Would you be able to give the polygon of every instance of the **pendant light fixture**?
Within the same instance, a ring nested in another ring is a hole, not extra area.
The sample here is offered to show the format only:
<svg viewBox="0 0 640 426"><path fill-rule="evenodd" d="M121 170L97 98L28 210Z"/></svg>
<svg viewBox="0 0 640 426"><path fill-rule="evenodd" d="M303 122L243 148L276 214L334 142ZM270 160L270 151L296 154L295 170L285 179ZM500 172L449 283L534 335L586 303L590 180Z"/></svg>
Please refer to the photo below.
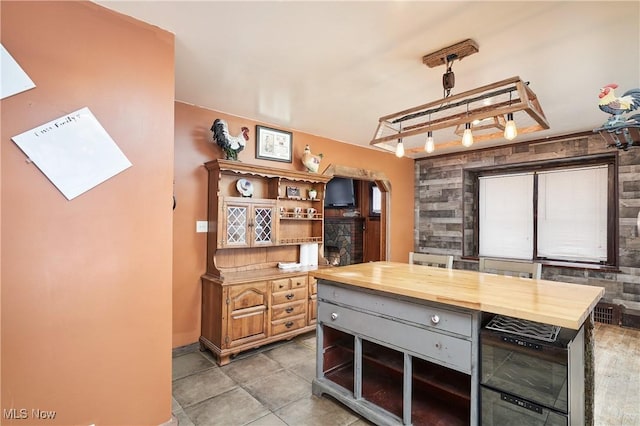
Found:
<svg viewBox="0 0 640 426"><path fill-rule="evenodd" d="M427 153L431 153L435 150L433 134L430 130L427 134L427 136L424 149Z"/></svg>
<svg viewBox="0 0 640 426"><path fill-rule="evenodd" d="M508 113L507 116L507 121L505 125L504 135L505 139L509 140L510 141L516 138L517 134L518 134L516 125L513 117L513 113Z"/></svg>
<svg viewBox="0 0 640 426"><path fill-rule="evenodd" d="M396 151L395 155L399 158L403 157L405 152L402 139L399 139L396 147Z"/></svg>
<svg viewBox="0 0 640 426"><path fill-rule="evenodd" d="M468 147L472 146L474 141L473 139L473 135L471 131L471 123L465 123L465 128L462 139L462 145L468 148Z"/></svg>
<svg viewBox="0 0 640 426"><path fill-rule="evenodd" d="M537 96L531 89L528 82L524 81L518 76L499 81L457 94L452 94L455 78L452 69L452 64L479 51L478 45L471 38L463 41L423 56L423 63L430 68L445 66L446 71L442 78L443 98L380 117L371 145L411 158L419 158L431 153L435 148L433 140L438 139L438 150L444 151L481 144L496 140L512 140L520 135L525 135L550 128ZM426 133L426 138L415 138Z"/></svg>
<svg viewBox="0 0 640 426"><path fill-rule="evenodd" d="M395 153L396 157L401 158L403 157L405 152L403 143L402 138L398 138L398 143L396 147L396 151ZM399 132L400 133L402 133L402 123L400 123Z"/></svg>
<svg viewBox="0 0 640 426"><path fill-rule="evenodd" d="M473 139L473 135L471 131L471 123L466 121L465 125L465 129L463 133L462 140L462 145L467 148L473 145L474 140ZM469 114L469 106L468 102L466 106L467 110L467 117Z"/></svg>
<svg viewBox="0 0 640 426"><path fill-rule="evenodd" d="M427 137L425 143L424 150L428 153L432 153L435 149L434 140L432 131L428 131L427 133ZM429 123L431 120L431 116L429 113Z"/></svg>

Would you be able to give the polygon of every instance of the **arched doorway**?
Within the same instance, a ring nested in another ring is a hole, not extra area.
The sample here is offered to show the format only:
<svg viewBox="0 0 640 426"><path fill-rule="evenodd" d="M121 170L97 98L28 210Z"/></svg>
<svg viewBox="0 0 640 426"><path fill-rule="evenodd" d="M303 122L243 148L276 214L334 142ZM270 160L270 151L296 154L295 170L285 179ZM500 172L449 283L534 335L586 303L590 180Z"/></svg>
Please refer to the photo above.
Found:
<svg viewBox="0 0 640 426"><path fill-rule="evenodd" d="M380 191L381 201L379 236L378 256L374 256L373 260L386 260L390 257L389 234L389 229L390 225L388 220L390 213L390 205L391 183L383 172L332 164L324 170L322 174L327 176L351 178L358 181L371 182L375 184ZM365 257L365 261L370 260ZM365 225L365 233L367 227Z"/></svg>

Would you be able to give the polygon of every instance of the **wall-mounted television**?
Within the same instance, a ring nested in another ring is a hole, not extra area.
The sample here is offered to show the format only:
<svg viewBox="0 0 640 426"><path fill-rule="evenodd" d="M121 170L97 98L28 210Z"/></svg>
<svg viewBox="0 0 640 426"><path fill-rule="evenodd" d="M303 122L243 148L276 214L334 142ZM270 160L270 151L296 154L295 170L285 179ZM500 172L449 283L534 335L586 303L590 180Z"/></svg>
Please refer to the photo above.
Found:
<svg viewBox="0 0 640 426"><path fill-rule="evenodd" d="M334 177L327 183L324 204L325 208L348 208L355 207L355 198L354 183L353 179L348 178Z"/></svg>

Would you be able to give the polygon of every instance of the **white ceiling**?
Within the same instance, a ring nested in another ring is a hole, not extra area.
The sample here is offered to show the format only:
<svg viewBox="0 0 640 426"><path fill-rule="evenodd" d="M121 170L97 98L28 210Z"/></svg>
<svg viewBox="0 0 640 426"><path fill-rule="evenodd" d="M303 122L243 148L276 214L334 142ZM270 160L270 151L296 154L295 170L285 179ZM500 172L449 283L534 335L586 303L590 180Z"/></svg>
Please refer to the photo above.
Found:
<svg viewBox="0 0 640 426"><path fill-rule="evenodd" d="M546 131L519 136L516 142L590 130L601 126L608 117L598 109L598 90L607 83L618 83L618 95L627 90L640 87L640 1L543 2L319 1L193 1L97 1L102 5L172 32L176 38L176 99L191 104L352 144L368 146L375 132L379 117L442 98L442 76L446 67L429 68L421 63L424 55L468 38L479 44L479 52L453 64L456 82L453 94L519 75L538 96L551 127ZM506 141L498 140L472 146L479 148ZM459 146L445 152L466 149ZM434 155L444 152L436 147Z"/></svg>

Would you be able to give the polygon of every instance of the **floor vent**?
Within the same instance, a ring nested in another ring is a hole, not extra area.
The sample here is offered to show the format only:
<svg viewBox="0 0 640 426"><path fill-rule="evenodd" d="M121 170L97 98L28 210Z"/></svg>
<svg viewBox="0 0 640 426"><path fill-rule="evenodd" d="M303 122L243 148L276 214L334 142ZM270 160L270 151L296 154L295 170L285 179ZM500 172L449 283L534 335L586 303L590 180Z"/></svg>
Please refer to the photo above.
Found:
<svg viewBox="0 0 640 426"><path fill-rule="evenodd" d="M621 325L621 309L620 305L613 304L601 302L598 303L594 309L594 321L606 324Z"/></svg>

